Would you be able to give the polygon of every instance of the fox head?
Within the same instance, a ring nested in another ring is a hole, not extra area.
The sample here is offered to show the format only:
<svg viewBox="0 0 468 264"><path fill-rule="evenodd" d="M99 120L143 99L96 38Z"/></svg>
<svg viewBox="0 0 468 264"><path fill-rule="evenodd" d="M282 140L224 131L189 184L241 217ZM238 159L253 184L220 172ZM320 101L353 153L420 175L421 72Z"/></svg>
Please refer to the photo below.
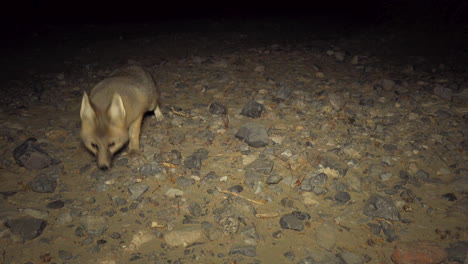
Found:
<svg viewBox="0 0 468 264"><path fill-rule="evenodd" d="M96 156L97 160L97 164L99 168L104 170L110 168L113 155L127 143L129 138L128 129L125 122L126 112L121 96L118 93L113 95L110 105L104 110L96 107L90 101L88 95L84 93L80 112L81 122L81 137L86 148Z"/></svg>

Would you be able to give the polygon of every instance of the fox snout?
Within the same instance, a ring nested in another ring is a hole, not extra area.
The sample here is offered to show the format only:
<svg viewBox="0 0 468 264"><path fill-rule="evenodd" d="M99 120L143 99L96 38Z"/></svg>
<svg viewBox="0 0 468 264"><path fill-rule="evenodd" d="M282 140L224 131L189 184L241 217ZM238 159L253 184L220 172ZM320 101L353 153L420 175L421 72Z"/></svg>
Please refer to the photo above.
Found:
<svg viewBox="0 0 468 264"><path fill-rule="evenodd" d="M97 158L97 162L98 168L102 170L106 170L110 168L111 166L112 155L108 149L99 149L99 150L96 154Z"/></svg>

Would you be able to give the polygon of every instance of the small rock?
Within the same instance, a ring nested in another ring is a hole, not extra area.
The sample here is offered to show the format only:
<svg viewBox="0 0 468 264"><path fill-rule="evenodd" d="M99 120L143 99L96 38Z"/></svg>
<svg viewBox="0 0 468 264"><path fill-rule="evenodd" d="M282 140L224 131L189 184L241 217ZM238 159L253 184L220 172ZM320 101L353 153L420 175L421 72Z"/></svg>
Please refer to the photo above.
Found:
<svg viewBox="0 0 468 264"><path fill-rule="evenodd" d="M386 79L382 79L381 81L381 85L383 89L387 91L391 91L394 90L395 84L396 83L392 80Z"/></svg>
<svg viewBox="0 0 468 264"><path fill-rule="evenodd" d="M256 247L254 246L234 246L230 249L229 254L229 255L233 255L238 254L250 257L255 257L256 255Z"/></svg>
<svg viewBox="0 0 468 264"><path fill-rule="evenodd" d="M468 256L468 241L460 241L449 245L451 246L450 247L446 249L448 256L448 260L451 261L455 261L460 263L464 263L466 256Z"/></svg>
<svg viewBox="0 0 468 264"><path fill-rule="evenodd" d="M164 170L157 161L152 161L151 163L143 165L139 170L141 175L146 176L155 176L160 179L160 175L166 172Z"/></svg>
<svg viewBox="0 0 468 264"><path fill-rule="evenodd" d="M190 204L188 209L189 209L190 214L195 217L197 217L201 216L202 212L202 208L201 207L198 203L194 202Z"/></svg>
<svg viewBox="0 0 468 264"><path fill-rule="evenodd" d="M349 201L351 198L348 192L338 192L334 197L335 200L341 203L345 203Z"/></svg>
<svg viewBox="0 0 468 264"><path fill-rule="evenodd" d="M278 90L276 94L276 98L278 99L285 100L289 98L292 92L292 91L289 87L282 85Z"/></svg>
<svg viewBox="0 0 468 264"><path fill-rule="evenodd" d="M329 101L332 106L334 110L338 111L338 110L342 109L345 103L345 101L342 96L341 96L337 94L330 94L329 97Z"/></svg>
<svg viewBox="0 0 468 264"><path fill-rule="evenodd" d="M172 198L178 197L182 196L184 192L182 190L170 188L165 194L167 197Z"/></svg>
<svg viewBox="0 0 468 264"><path fill-rule="evenodd" d="M47 224L46 220L31 218L23 218L19 219L11 219L6 221L5 226L9 228L12 233L17 236L24 241L26 240L30 240L41 235Z"/></svg>
<svg viewBox="0 0 468 264"><path fill-rule="evenodd" d="M260 117L264 109L263 103L262 105L254 100L251 100L245 105L240 114L245 116L253 118L257 118Z"/></svg>
<svg viewBox="0 0 468 264"><path fill-rule="evenodd" d="M31 188L34 192L43 193L52 193L54 192L56 187L57 187L57 183L56 179L51 176L43 174L39 174L41 175L36 176L29 184Z"/></svg>
<svg viewBox="0 0 468 264"><path fill-rule="evenodd" d="M177 185L180 187L187 187L192 185L195 184L195 180L191 178L187 178L183 176L181 176L177 178Z"/></svg>
<svg viewBox="0 0 468 264"><path fill-rule="evenodd" d="M68 260L72 259L73 256L71 252L63 250L59 250L58 255L59 253L59 257L63 260Z"/></svg>
<svg viewBox="0 0 468 264"><path fill-rule="evenodd" d="M243 187L240 185L236 185L231 187L227 190L234 193L241 193L243 191Z"/></svg>
<svg viewBox="0 0 468 264"><path fill-rule="evenodd" d="M268 145L269 141L267 130L265 126L261 124L253 122L249 122L240 127L239 129L235 135L235 137L245 141L249 146L257 148L260 147L264 147Z"/></svg>
<svg viewBox="0 0 468 264"><path fill-rule="evenodd" d="M198 156L190 155L192 156L188 156L184 161L184 165L189 169L191 169L200 170L202 165L202 160L197 157Z"/></svg>
<svg viewBox="0 0 468 264"><path fill-rule="evenodd" d="M182 156L179 150L171 150L170 152L166 152L162 153L161 157L164 162L169 163L176 165L180 165L181 164Z"/></svg>
<svg viewBox="0 0 468 264"><path fill-rule="evenodd" d="M433 90L433 93L438 96L442 98L447 100L451 100L452 98L453 91L451 89L437 85Z"/></svg>
<svg viewBox="0 0 468 264"><path fill-rule="evenodd" d="M50 166L55 162L51 156L36 143L37 140L34 138L30 138L14 149L13 155L18 165L24 167L28 169L42 169Z"/></svg>
<svg viewBox="0 0 468 264"><path fill-rule="evenodd" d="M89 215L85 216L81 216L80 222L84 230L91 236L100 236L104 234L104 233L108 228L108 226L106 218L99 216L94 216Z"/></svg>
<svg viewBox="0 0 468 264"><path fill-rule="evenodd" d="M129 187L128 190L131 195L130 194L130 199L135 200L139 199L149 188L149 186L145 184L141 183L137 183Z"/></svg>
<svg viewBox="0 0 468 264"><path fill-rule="evenodd" d="M309 214L296 211L292 213L284 215L280 220L280 224L281 228L285 229L289 229L297 231L302 231L304 228L304 223L303 221L311 219Z"/></svg>
<svg viewBox="0 0 468 264"><path fill-rule="evenodd" d="M227 114L227 110L226 106L223 105L219 103L215 102L211 104L210 104L209 108L209 112L212 114L221 115L225 115Z"/></svg>
<svg viewBox="0 0 468 264"><path fill-rule="evenodd" d="M283 254L288 260L293 261L295 260L295 256L296 257L294 252L293 251L289 251Z"/></svg>
<svg viewBox="0 0 468 264"><path fill-rule="evenodd" d="M272 184L278 184L283 178L283 177L277 174L273 174L275 175L272 175L268 177L266 182L271 185Z"/></svg>
<svg viewBox="0 0 468 264"><path fill-rule="evenodd" d="M185 134L181 133L174 133L169 136L169 143L173 145L178 145L182 143L185 139Z"/></svg>
<svg viewBox="0 0 468 264"><path fill-rule="evenodd" d="M329 251L330 251L335 247L336 243L336 230L334 226L330 223L325 222L319 226L316 230L315 237L317 244L321 247Z"/></svg>
<svg viewBox="0 0 468 264"><path fill-rule="evenodd" d="M400 239L399 238L392 224L387 221L383 220L382 220L380 221L379 221L383 232L386 238L387 243L388 242L392 242L398 239Z"/></svg>
<svg viewBox="0 0 468 264"><path fill-rule="evenodd" d="M424 264L437 264L447 259L448 256L446 251L441 247L437 243L429 241L420 241L416 242L401 242L396 245L391 257L392 261L396 264L411 264L415 263Z"/></svg>
<svg viewBox="0 0 468 264"><path fill-rule="evenodd" d="M202 229L198 227L188 227L181 229L177 230L173 230L165 234L164 238L167 244L171 245L172 246L186 246L195 242L201 239L202 235Z"/></svg>
<svg viewBox="0 0 468 264"><path fill-rule="evenodd" d="M274 162L264 156L261 156L253 162L246 166L246 171L253 171L264 174L268 174L272 171L274 166Z"/></svg>
<svg viewBox="0 0 468 264"><path fill-rule="evenodd" d="M60 209L64 207L65 203L61 200L57 200L52 202L51 202L46 205L47 208L52 209Z"/></svg>
<svg viewBox="0 0 468 264"><path fill-rule="evenodd" d="M389 220L396 221L400 221L400 214L398 210L394 204L392 199L389 197L385 197L375 194L368 199L363 211L366 216L383 218Z"/></svg>

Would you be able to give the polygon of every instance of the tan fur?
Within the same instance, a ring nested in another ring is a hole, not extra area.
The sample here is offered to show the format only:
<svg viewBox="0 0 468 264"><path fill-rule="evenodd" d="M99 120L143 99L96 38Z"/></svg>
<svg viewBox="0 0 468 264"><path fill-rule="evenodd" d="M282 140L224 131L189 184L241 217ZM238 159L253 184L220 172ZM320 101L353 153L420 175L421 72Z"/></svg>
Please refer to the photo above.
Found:
<svg viewBox="0 0 468 264"><path fill-rule="evenodd" d="M144 114L148 111L153 111L158 121L163 120L163 115L158 106L158 92L151 75L142 68L138 66L128 66L115 71L107 78L98 83L92 90L89 97L85 92L83 96L80 114L82 123L81 130L81 137L86 147L97 156L97 163L99 168L106 169L110 167L113 155L125 145L129 140L129 150L136 153L139 149L139 139L141 124Z"/></svg>

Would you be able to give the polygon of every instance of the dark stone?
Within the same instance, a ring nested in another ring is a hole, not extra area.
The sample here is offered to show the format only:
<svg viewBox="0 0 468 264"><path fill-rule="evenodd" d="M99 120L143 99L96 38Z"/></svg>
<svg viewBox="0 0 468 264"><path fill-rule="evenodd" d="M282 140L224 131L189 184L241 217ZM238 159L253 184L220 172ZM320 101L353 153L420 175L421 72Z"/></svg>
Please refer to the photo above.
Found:
<svg viewBox="0 0 468 264"><path fill-rule="evenodd" d="M192 185L195 184L195 180L191 178L187 178L183 176L181 176L177 178L177 185L181 187L187 187Z"/></svg>
<svg viewBox="0 0 468 264"><path fill-rule="evenodd" d="M292 208L294 205L294 201L286 197L287 198L283 198L280 203L281 203L282 206L288 208Z"/></svg>
<svg viewBox="0 0 468 264"><path fill-rule="evenodd" d="M61 200L58 200L48 203L46 207L50 209L60 209L64 207L65 203Z"/></svg>
<svg viewBox="0 0 468 264"><path fill-rule="evenodd" d="M457 199L456 195L452 193L445 193L447 194L443 194L442 197L447 200L450 201L456 201Z"/></svg>
<svg viewBox="0 0 468 264"><path fill-rule="evenodd" d="M349 201L351 197L350 196L348 192L341 192L337 193L334 197L335 200L341 203L345 203Z"/></svg>
<svg viewBox="0 0 468 264"><path fill-rule="evenodd" d="M191 155L193 156L188 156L184 161L184 165L189 169L193 169L197 170L201 169L202 163L202 162L198 157Z"/></svg>
<svg viewBox="0 0 468 264"><path fill-rule="evenodd" d="M304 221L305 220L310 220L311 218L310 214L301 212L299 211L293 211L291 214L300 220Z"/></svg>
<svg viewBox="0 0 468 264"><path fill-rule="evenodd" d="M200 217L202 213L202 209L200 205L198 203L194 202L189 205L189 211L192 216L196 217Z"/></svg>
<svg viewBox="0 0 468 264"><path fill-rule="evenodd" d="M114 232L110 234L110 237L117 240L118 239L122 238L121 237L120 233L116 232Z"/></svg>
<svg viewBox="0 0 468 264"><path fill-rule="evenodd" d="M367 216L388 219L386 220L398 221L401 219L400 214L398 210L394 204L392 199L389 197L383 197L374 193L368 200L364 207L363 213Z"/></svg>
<svg viewBox="0 0 468 264"><path fill-rule="evenodd" d="M288 99L292 92L292 90L287 86L282 85L278 90L276 94L276 98L279 99L284 100Z"/></svg>
<svg viewBox="0 0 468 264"><path fill-rule="evenodd" d="M396 233L395 229L394 229L392 224L384 220L380 220L382 221L379 221L382 228L382 230L386 238L387 243L388 242L392 242L400 238L398 236Z"/></svg>
<svg viewBox="0 0 468 264"><path fill-rule="evenodd" d="M241 254L242 255L250 257L255 257L256 255L256 247L252 246L235 246L229 251L229 255Z"/></svg>
<svg viewBox="0 0 468 264"><path fill-rule="evenodd" d="M266 183L271 185L272 184L278 184L283 178L283 177L277 174L276 174L269 176L266 181Z"/></svg>
<svg viewBox="0 0 468 264"><path fill-rule="evenodd" d="M42 169L48 167L53 164L58 162L54 160L51 156L36 143L37 140L34 138L29 138L24 142L20 145L14 149L13 154L14 158L19 166L24 167L28 169Z"/></svg>
<svg viewBox="0 0 468 264"><path fill-rule="evenodd" d="M243 187L240 185L236 185L231 187L227 190L234 193L241 193L243 191Z"/></svg>
<svg viewBox="0 0 468 264"><path fill-rule="evenodd" d="M59 250L59 257L63 260L68 260L72 259L73 256L71 252L63 250Z"/></svg>
<svg viewBox="0 0 468 264"><path fill-rule="evenodd" d="M242 111L241 110L241 115L248 116L246 117L256 118L260 117L264 109L264 106L254 100L250 100L244 107Z"/></svg>
<svg viewBox="0 0 468 264"><path fill-rule="evenodd" d="M18 235L24 240L30 240L42 234L43 231L47 225L46 221L40 219L30 218L23 218L21 219L11 219L6 221L5 226L9 228L13 234Z"/></svg>
<svg viewBox="0 0 468 264"><path fill-rule="evenodd" d="M204 182L211 181L217 179L218 179L218 175L215 173L217 172L211 171L206 175L205 174L205 178L204 176L202 181Z"/></svg>
<svg viewBox="0 0 468 264"><path fill-rule="evenodd" d="M226 106L223 105L219 103L215 102L213 102L209 107L209 112L212 114L221 115L225 115L227 114L227 110Z"/></svg>
<svg viewBox="0 0 468 264"><path fill-rule="evenodd" d="M30 182L30 186L31 188L34 192L43 193L52 193L56 190L57 184L56 179L48 175L42 174L41 174L37 176Z"/></svg>
<svg viewBox="0 0 468 264"><path fill-rule="evenodd" d="M271 160L263 156L261 157L260 157L251 163L244 169L249 170L251 170L260 173L264 174L268 174L272 171L274 166L274 162Z"/></svg>
<svg viewBox="0 0 468 264"><path fill-rule="evenodd" d="M164 162L170 163L175 165L179 165L181 164L182 156L179 150L172 150L169 152L162 153L161 157Z"/></svg>
<svg viewBox="0 0 468 264"><path fill-rule="evenodd" d="M449 261L453 261L461 263L464 263L465 260L468 252L468 241L460 241L449 245L451 246L445 250L448 252L448 259Z"/></svg>
<svg viewBox="0 0 468 264"><path fill-rule="evenodd" d="M325 173L321 173L311 178L310 183L310 184L314 186L321 185L325 184L328 179L328 177Z"/></svg>
<svg viewBox="0 0 468 264"><path fill-rule="evenodd" d="M296 257L294 252L293 251L289 251L283 254L288 260L293 261L295 260L295 256Z"/></svg>
<svg viewBox="0 0 468 264"><path fill-rule="evenodd" d="M239 129L235 135L235 137L245 141L249 146L257 148L260 147L264 147L268 145L269 141L267 130L265 126L261 124L253 122L250 122L245 124L241 127Z"/></svg>
<svg viewBox="0 0 468 264"><path fill-rule="evenodd" d="M289 229L297 231L302 231L304 228L304 224L303 220L299 219L299 218L292 214L287 214L280 218L280 224L281 228L285 229Z"/></svg>
<svg viewBox="0 0 468 264"><path fill-rule="evenodd" d="M163 170L157 161L152 161L151 163L143 165L139 170L141 175L146 176L152 176L163 172Z"/></svg>
<svg viewBox="0 0 468 264"><path fill-rule="evenodd" d="M209 153L206 149L202 148L199 148L201 149L197 149L192 155L196 157L201 160L204 160L208 158L209 154Z"/></svg>

